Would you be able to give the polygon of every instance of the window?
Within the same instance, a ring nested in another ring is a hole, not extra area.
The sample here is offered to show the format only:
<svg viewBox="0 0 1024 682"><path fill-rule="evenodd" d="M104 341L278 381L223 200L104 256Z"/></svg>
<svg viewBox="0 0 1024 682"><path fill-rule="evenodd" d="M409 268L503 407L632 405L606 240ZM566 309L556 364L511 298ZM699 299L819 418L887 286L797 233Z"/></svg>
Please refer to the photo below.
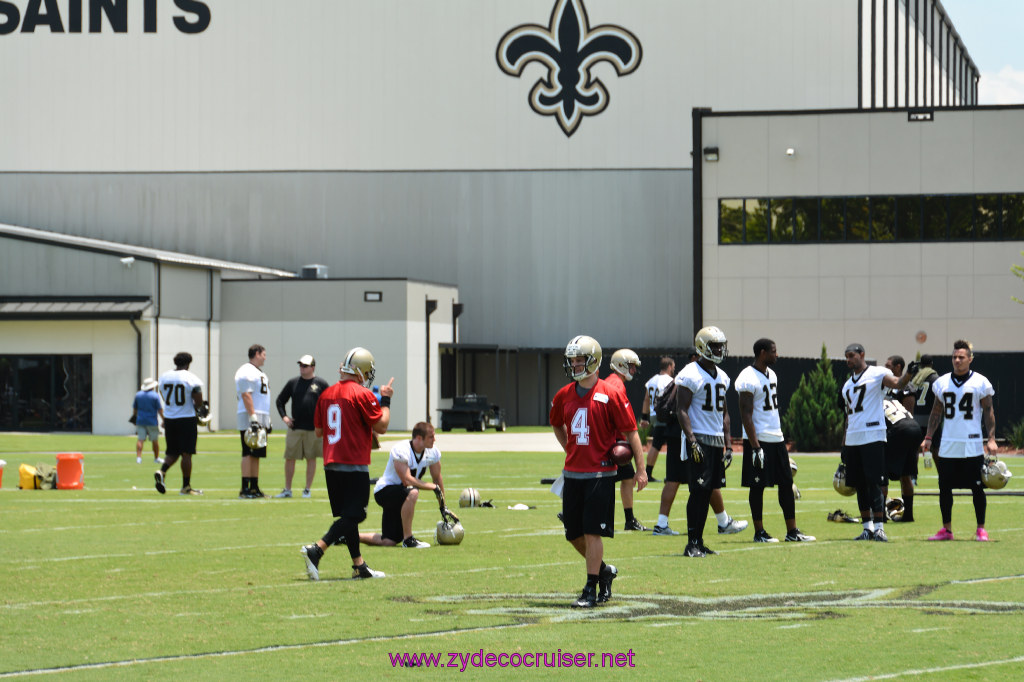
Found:
<svg viewBox="0 0 1024 682"><path fill-rule="evenodd" d="M974 195L962 195L949 197L950 239L955 240L968 240L974 238Z"/></svg>
<svg viewBox="0 0 1024 682"><path fill-rule="evenodd" d="M886 242L895 240L895 205L896 201L894 197L876 197L871 199L871 241Z"/></svg>
<svg viewBox="0 0 1024 682"><path fill-rule="evenodd" d="M943 196L930 196L924 198L923 241L943 241L947 239L948 229L948 220L947 197Z"/></svg>
<svg viewBox="0 0 1024 682"><path fill-rule="evenodd" d="M771 234L770 241L773 243L788 243L793 241L793 199L772 199L770 203L771 217Z"/></svg>
<svg viewBox="0 0 1024 682"><path fill-rule="evenodd" d="M799 242L814 242L819 240L818 228L819 222L819 200L815 198L798 198L793 200L794 208L794 241Z"/></svg>
<svg viewBox="0 0 1024 682"><path fill-rule="evenodd" d="M61 431L91 431L91 355L0 355L0 430Z"/></svg>
<svg viewBox="0 0 1024 682"><path fill-rule="evenodd" d="M993 240L999 238L1000 230L1000 225L1002 221L1002 209L999 195L980 195L976 197L975 223L975 238L979 240Z"/></svg>
<svg viewBox="0 0 1024 682"><path fill-rule="evenodd" d="M768 241L769 219L768 210L770 205L767 199L746 199L745 204L745 243L764 243Z"/></svg>
<svg viewBox="0 0 1024 682"><path fill-rule="evenodd" d="M719 228L721 244L764 243L776 244L857 242L862 243L960 241L1024 240L1024 194L981 194L977 195L916 195L894 196L741 198L719 200Z"/></svg>
<svg viewBox="0 0 1024 682"><path fill-rule="evenodd" d="M868 241L870 234L870 223L869 200L867 197L846 198L847 237L847 241L863 242Z"/></svg>
<svg viewBox="0 0 1024 682"><path fill-rule="evenodd" d="M897 197L896 219L897 217L896 234L897 241L919 241L921 237L922 209L922 198L918 196Z"/></svg>
<svg viewBox="0 0 1024 682"><path fill-rule="evenodd" d="M840 198L823 198L821 202L820 214L821 218L821 240L825 242L839 242L845 240L845 213L844 200Z"/></svg>
<svg viewBox="0 0 1024 682"><path fill-rule="evenodd" d="M743 243L743 200L720 200L719 205L719 216L720 244Z"/></svg>
<svg viewBox="0 0 1024 682"><path fill-rule="evenodd" d="M1002 239L1010 240L1019 240L1024 239L1024 195L1004 195L1003 209Z"/></svg>

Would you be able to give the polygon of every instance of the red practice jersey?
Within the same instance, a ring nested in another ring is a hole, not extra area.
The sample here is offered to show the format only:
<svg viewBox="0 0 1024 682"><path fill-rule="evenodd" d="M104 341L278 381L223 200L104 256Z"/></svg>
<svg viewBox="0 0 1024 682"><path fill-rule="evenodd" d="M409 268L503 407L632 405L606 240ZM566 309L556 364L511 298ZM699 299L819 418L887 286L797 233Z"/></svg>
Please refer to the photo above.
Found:
<svg viewBox="0 0 1024 682"><path fill-rule="evenodd" d="M355 381L341 381L323 391L317 403L314 418L314 427L323 431L323 464L369 465L371 460L372 426L382 418L383 413L373 393Z"/></svg>
<svg viewBox="0 0 1024 682"><path fill-rule="evenodd" d="M619 438L620 433L637 430L636 421L624 391L600 378L596 385L582 397L578 397L575 382L565 386L555 395L549 417L552 427L566 427L568 450L564 467L566 471L581 473L604 472L615 472L617 466L607 458L608 451Z"/></svg>

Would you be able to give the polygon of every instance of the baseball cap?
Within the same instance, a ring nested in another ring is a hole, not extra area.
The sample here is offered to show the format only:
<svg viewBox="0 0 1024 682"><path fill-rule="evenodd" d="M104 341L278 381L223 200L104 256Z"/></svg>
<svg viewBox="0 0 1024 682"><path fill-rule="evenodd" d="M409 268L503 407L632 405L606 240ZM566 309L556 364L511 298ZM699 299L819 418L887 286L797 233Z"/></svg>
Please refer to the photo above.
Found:
<svg viewBox="0 0 1024 682"><path fill-rule="evenodd" d="M859 343L851 343L845 349L844 353L852 352L861 354L865 354L865 349L863 345Z"/></svg>
<svg viewBox="0 0 1024 682"><path fill-rule="evenodd" d="M307 354L302 356L298 359L298 363L306 365L315 366L315 360L312 355Z"/></svg>
<svg viewBox="0 0 1024 682"><path fill-rule="evenodd" d="M158 383L153 377L147 377L141 385L141 391L148 391L157 388Z"/></svg>

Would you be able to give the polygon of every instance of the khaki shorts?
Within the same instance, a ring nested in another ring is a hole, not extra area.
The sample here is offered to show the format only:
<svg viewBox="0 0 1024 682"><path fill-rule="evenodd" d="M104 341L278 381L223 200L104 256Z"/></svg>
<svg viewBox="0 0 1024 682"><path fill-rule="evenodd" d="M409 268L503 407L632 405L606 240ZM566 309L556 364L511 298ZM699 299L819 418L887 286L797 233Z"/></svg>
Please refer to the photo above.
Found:
<svg viewBox="0 0 1024 682"><path fill-rule="evenodd" d="M287 429L286 434L286 448L284 454L285 460L317 459L323 456L322 445L322 438L318 438L313 430Z"/></svg>

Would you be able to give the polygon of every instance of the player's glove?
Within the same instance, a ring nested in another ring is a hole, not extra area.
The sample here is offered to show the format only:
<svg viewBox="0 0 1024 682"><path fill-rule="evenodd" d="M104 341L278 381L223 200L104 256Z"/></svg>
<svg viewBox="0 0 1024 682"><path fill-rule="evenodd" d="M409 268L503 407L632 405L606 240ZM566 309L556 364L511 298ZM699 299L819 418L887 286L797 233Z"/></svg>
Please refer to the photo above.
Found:
<svg viewBox="0 0 1024 682"><path fill-rule="evenodd" d="M919 361L911 361L907 367L907 370L910 375L916 375L920 369L920 365Z"/></svg>
<svg viewBox="0 0 1024 682"><path fill-rule="evenodd" d="M435 495L439 502L443 503L444 499L443 492L439 486L435 485L433 491Z"/></svg>
<svg viewBox="0 0 1024 682"><path fill-rule="evenodd" d="M699 463L703 462L704 455L703 451L699 443L696 440L689 444L690 450L690 457L694 462Z"/></svg>
<svg viewBox="0 0 1024 682"><path fill-rule="evenodd" d="M763 448L759 447L752 452L752 459L754 468L764 468L764 455Z"/></svg>
<svg viewBox="0 0 1024 682"><path fill-rule="evenodd" d="M732 462L733 458L732 449L724 449L723 452L723 459L724 469L728 469Z"/></svg>

